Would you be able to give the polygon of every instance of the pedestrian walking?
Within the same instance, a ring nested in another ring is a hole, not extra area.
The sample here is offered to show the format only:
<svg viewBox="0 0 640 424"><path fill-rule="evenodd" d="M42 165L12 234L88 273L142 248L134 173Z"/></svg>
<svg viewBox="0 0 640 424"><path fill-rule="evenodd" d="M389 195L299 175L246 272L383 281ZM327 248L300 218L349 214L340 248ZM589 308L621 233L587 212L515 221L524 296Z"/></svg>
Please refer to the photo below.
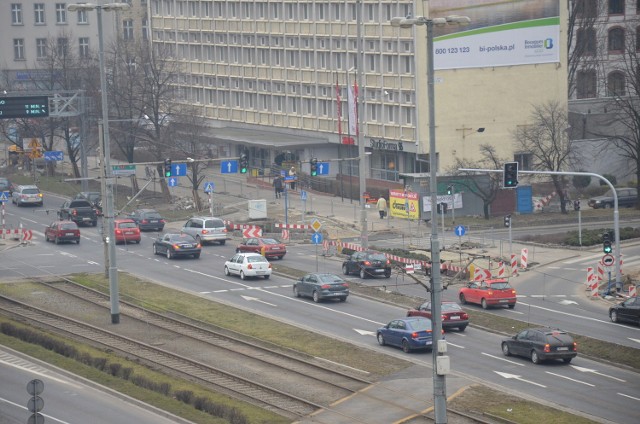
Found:
<svg viewBox="0 0 640 424"><path fill-rule="evenodd" d="M275 191L275 195L276 199L281 198L281 194L283 190L283 183L282 178L279 174L274 178L273 182L273 186Z"/></svg>
<svg viewBox="0 0 640 424"><path fill-rule="evenodd" d="M378 212L379 210L380 219L384 219L386 215L387 211L387 204L386 200L384 196L380 196L376 204L377 206Z"/></svg>
<svg viewBox="0 0 640 424"><path fill-rule="evenodd" d="M289 171L289 177L293 177L290 181L290 186L291 190L295 190L296 180L296 172L295 167L292 166Z"/></svg>

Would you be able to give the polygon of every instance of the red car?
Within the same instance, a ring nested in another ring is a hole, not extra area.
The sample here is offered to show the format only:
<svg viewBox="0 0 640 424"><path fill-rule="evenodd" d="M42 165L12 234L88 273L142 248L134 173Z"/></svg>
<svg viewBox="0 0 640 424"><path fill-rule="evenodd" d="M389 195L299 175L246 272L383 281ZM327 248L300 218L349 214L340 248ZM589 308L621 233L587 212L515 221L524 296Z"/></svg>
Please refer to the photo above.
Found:
<svg viewBox="0 0 640 424"><path fill-rule="evenodd" d="M472 303L480 304L485 309L494 306L502 306L506 305L511 309L515 308L516 300L516 291L510 285L506 279L491 279L493 280L473 281L468 283L459 290L459 299L461 304Z"/></svg>
<svg viewBox="0 0 640 424"><path fill-rule="evenodd" d="M75 222L67 220L60 221L55 221L46 227L44 234L46 242L52 241L56 244L63 242L74 242L78 244L80 243L80 230Z"/></svg>
<svg viewBox="0 0 640 424"><path fill-rule="evenodd" d="M457 303L453 302L443 301L441 305L442 329L449 330L453 328L457 328L463 332L469 323L469 316ZM407 317L419 316L431 319L432 317L431 306L431 302L427 301L414 309L407 311Z"/></svg>
<svg viewBox="0 0 640 424"><path fill-rule="evenodd" d="M236 249L236 253L245 252L250 252L262 254L264 256L269 259L277 258L278 259L283 259L287 252L285 245L277 240L272 238L249 238L244 240Z"/></svg>
<svg viewBox="0 0 640 424"><path fill-rule="evenodd" d="M115 237L116 243L132 243L130 242L140 243L141 239L141 235L140 230L137 225L133 220L129 219L114 219L115 229Z"/></svg>

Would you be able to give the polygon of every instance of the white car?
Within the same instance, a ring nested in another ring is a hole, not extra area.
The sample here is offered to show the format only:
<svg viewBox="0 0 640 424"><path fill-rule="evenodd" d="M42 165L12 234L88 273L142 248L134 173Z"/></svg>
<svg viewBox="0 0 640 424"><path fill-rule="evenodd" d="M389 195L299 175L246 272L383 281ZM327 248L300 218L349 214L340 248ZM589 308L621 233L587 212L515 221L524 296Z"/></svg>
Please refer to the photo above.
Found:
<svg viewBox="0 0 640 424"><path fill-rule="evenodd" d="M255 253L236 253L233 257L225 262L224 271L226 276L233 275L239 275L242 280L246 279L248 277L263 277L266 279L270 278L272 271L272 267L266 258L259 254Z"/></svg>

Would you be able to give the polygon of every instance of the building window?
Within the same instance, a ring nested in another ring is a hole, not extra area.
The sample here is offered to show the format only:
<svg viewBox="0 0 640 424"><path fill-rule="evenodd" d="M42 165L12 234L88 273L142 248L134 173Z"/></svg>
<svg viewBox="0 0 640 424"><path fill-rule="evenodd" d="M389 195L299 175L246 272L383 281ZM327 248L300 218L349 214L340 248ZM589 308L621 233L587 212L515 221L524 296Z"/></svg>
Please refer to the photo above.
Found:
<svg viewBox="0 0 640 424"><path fill-rule="evenodd" d="M594 56L596 53L596 32L594 28L589 28L585 29L579 29L577 33L576 49L579 54L583 56Z"/></svg>
<svg viewBox="0 0 640 424"><path fill-rule="evenodd" d="M148 20L146 17L142 19L142 36L143 40L148 40L149 29L148 24Z"/></svg>
<svg viewBox="0 0 640 424"><path fill-rule="evenodd" d="M57 3L55 7L56 7L56 23L59 24L65 24L67 23L67 19L66 4L62 3Z"/></svg>
<svg viewBox="0 0 640 424"><path fill-rule="evenodd" d="M625 78L623 72L613 72L608 75L607 80L607 86L608 96L613 97L624 96L626 95L625 84Z"/></svg>
<svg viewBox="0 0 640 424"><path fill-rule="evenodd" d="M598 11L598 0L578 0L576 3L576 7L577 11L576 16L581 19L592 19L597 17Z"/></svg>
<svg viewBox="0 0 640 424"><path fill-rule="evenodd" d="M87 37L80 37L78 42L79 48L79 56L82 58L88 58L90 54L89 45L89 38Z"/></svg>
<svg viewBox="0 0 640 424"><path fill-rule="evenodd" d="M133 20L129 19L123 21L123 38L126 42L127 41L133 40L134 36L134 27Z"/></svg>
<svg viewBox="0 0 640 424"><path fill-rule="evenodd" d="M42 3L37 3L35 4L34 5L34 23L37 25L43 25L46 23L45 20L45 5Z"/></svg>
<svg viewBox="0 0 640 424"><path fill-rule="evenodd" d="M519 169L524 170L532 170L532 161L533 157L532 154L528 153L517 153L515 154L514 155L514 160L519 163L518 164Z"/></svg>
<svg viewBox="0 0 640 424"><path fill-rule="evenodd" d="M47 39L45 38L40 38L36 39L36 55L37 59L43 59L47 57L48 55L48 46Z"/></svg>
<svg viewBox="0 0 640 424"><path fill-rule="evenodd" d="M625 6L625 1L623 0L609 0L609 15L622 15L624 14Z"/></svg>
<svg viewBox="0 0 640 424"><path fill-rule="evenodd" d="M88 24L88 14L86 10L78 10L77 13L77 18L78 24Z"/></svg>
<svg viewBox="0 0 640 424"><path fill-rule="evenodd" d="M20 4L11 4L11 21L12 25L23 25L22 5Z"/></svg>
<svg viewBox="0 0 640 424"><path fill-rule="evenodd" d="M586 71L579 71L577 75L577 99L592 98L596 98L596 74L595 70L588 70Z"/></svg>
<svg viewBox="0 0 640 424"><path fill-rule="evenodd" d="M608 51L611 53L622 53L624 50L624 31L621 27L617 27L609 30L608 37Z"/></svg>
<svg viewBox="0 0 640 424"><path fill-rule="evenodd" d="M17 60L25 60L24 41L24 39L15 39L13 40L14 52L14 59Z"/></svg>
<svg viewBox="0 0 640 424"><path fill-rule="evenodd" d="M68 42L67 38L63 37L61 37L57 39L57 53L59 57L66 57L68 53Z"/></svg>

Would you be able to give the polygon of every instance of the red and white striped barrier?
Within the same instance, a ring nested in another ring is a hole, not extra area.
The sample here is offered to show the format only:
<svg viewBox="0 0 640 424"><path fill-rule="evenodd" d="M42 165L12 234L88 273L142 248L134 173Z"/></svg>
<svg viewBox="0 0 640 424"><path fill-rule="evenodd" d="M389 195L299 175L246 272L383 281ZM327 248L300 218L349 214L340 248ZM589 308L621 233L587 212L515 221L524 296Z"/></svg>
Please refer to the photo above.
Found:
<svg viewBox="0 0 640 424"><path fill-rule="evenodd" d="M636 297L637 295L637 287L638 286L632 285L630 286L629 287L629 297Z"/></svg>
<svg viewBox="0 0 640 424"><path fill-rule="evenodd" d="M31 241L33 236L32 230L24 230L23 233L22 241L24 242Z"/></svg>
<svg viewBox="0 0 640 424"><path fill-rule="evenodd" d="M414 274L415 270L414 269L414 265L412 264L406 264L405 267L405 272L408 274Z"/></svg>
<svg viewBox="0 0 640 424"><path fill-rule="evenodd" d="M518 272L518 266L517 255L513 254L511 256L511 264L510 262L511 268L511 274L512 276L517 274Z"/></svg>
<svg viewBox="0 0 640 424"><path fill-rule="evenodd" d="M284 240L289 240L289 231L285 229L282 230L281 239Z"/></svg>
<svg viewBox="0 0 640 424"><path fill-rule="evenodd" d="M1 234L4 239L6 235L7 236L13 236L13 238L20 238L20 233L23 231L20 229L0 229L0 236Z"/></svg>
<svg viewBox="0 0 640 424"><path fill-rule="evenodd" d="M523 270L527 268L528 258L528 250L527 248L523 248L521 251L521 269L523 269Z"/></svg>
<svg viewBox="0 0 640 424"><path fill-rule="evenodd" d="M594 268L592 267L587 267L587 274L586 285L590 287L593 281L596 277L594 272Z"/></svg>
<svg viewBox="0 0 640 424"><path fill-rule="evenodd" d="M590 293L591 297L599 297L598 288L599 285L597 280L594 280L590 287Z"/></svg>
<svg viewBox="0 0 640 424"><path fill-rule="evenodd" d="M307 224L282 224L276 223L274 228L283 229L301 229L305 230L308 229L312 229L311 225Z"/></svg>
<svg viewBox="0 0 640 424"><path fill-rule="evenodd" d="M480 281L488 279L491 279L492 275L490 270L484 269L477 267L476 266L474 273L474 281Z"/></svg>
<svg viewBox="0 0 640 424"><path fill-rule="evenodd" d="M505 278L506 276L506 271L504 261L503 263L502 261L498 263L498 267L497 276L499 278Z"/></svg>
<svg viewBox="0 0 640 424"><path fill-rule="evenodd" d="M549 205L549 204L553 197L555 197L557 193L554 191L549 195L543 198L534 201L534 206L535 210L537 210L542 211L543 207Z"/></svg>
<svg viewBox="0 0 640 424"><path fill-rule="evenodd" d="M325 239L322 243L323 247L323 250L326 254L329 251L330 241Z"/></svg>
<svg viewBox="0 0 640 424"><path fill-rule="evenodd" d="M243 230L243 237L246 238L258 237L262 237L262 231L261 227L257 226L249 225L244 227Z"/></svg>
<svg viewBox="0 0 640 424"><path fill-rule="evenodd" d="M596 265L596 277L598 281L600 281L604 280L604 265L600 262L599 261Z"/></svg>

